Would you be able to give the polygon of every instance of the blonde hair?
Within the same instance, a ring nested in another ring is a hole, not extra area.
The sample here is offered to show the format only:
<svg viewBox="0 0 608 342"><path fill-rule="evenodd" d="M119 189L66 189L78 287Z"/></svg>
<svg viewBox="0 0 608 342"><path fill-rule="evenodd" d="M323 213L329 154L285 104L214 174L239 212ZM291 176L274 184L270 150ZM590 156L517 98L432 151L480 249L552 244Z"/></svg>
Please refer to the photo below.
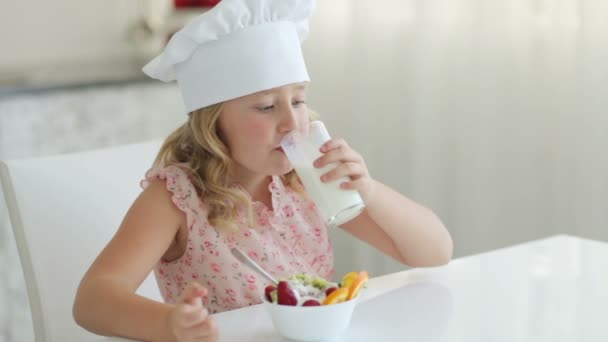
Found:
<svg viewBox="0 0 608 342"><path fill-rule="evenodd" d="M206 206L208 214L207 218L211 225L217 228L237 229L243 223L254 226L252 204L249 196L243 189L233 186L232 174L234 162L230 156L230 151L220 137L217 121L222 109L222 102L193 111L189 115L188 121L178 128L168 136L162 145L154 163L156 167L178 166L186 171L199 196ZM280 177L286 185L299 192L303 191L302 185L294 170ZM315 112L310 111L311 120L319 117ZM241 209L245 214L245 222L240 215Z"/></svg>

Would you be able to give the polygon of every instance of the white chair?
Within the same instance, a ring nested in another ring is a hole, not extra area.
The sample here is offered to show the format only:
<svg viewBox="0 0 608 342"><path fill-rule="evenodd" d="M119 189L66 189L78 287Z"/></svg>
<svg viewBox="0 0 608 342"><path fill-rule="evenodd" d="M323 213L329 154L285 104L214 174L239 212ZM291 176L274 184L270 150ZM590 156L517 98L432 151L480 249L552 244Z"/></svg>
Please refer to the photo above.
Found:
<svg viewBox="0 0 608 342"><path fill-rule="evenodd" d="M86 152L47 157L0 162L0 175L25 278L37 342L98 341L100 337L89 333L75 324L71 310L78 284L90 264L114 234L131 204L141 191L139 183L150 166L160 146L159 141ZM152 299L162 300L153 274L150 274L137 293Z"/></svg>

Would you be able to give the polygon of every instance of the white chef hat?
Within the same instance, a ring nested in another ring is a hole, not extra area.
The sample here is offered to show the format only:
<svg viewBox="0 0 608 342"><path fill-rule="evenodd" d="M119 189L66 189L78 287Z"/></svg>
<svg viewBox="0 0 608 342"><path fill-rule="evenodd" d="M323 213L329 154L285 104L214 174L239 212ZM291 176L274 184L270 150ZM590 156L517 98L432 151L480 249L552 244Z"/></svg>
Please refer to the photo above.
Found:
<svg viewBox="0 0 608 342"><path fill-rule="evenodd" d="M143 71L151 77L166 82L177 80L187 111L191 111L227 100L292 83L309 81L309 77L302 53L301 42L306 38L308 31L308 19L314 8L315 0L223 0L213 8L196 18L172 36L162 53L144 66Z"/></svg>

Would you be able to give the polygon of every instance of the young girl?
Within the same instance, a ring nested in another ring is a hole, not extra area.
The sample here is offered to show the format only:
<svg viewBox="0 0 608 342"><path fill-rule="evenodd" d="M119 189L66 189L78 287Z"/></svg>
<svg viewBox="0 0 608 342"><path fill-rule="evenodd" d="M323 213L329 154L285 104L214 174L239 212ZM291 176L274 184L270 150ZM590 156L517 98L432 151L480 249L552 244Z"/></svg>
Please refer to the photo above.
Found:
<svg viewBox="0 0 608 342"><path fill-rule="evenodd" d="M83 277L74 305L74 316L79 325L97 334L129 337L149 341L216 341L219 335L211 314L259 303L267 281L239 262L229 251L234 247L241 249L277 278L303 272L330 279L333 273L333 255L326 225L315 204L308 197L279 143L293 129L306 129L312 115L305 102L309 78L299 45L307 33L307 21L314 4L309 0L224 0L211 10L190 23L172 37L164 51L143 69L149 76L165 81L177 80L188 112L187 122L166 139L151 170L146 174L141 195L135 200L116 234ZM340 227L400 262L415 267L446 264L451 258L452 242L449 234L433 212L417 204L370 177L363 158L342 139L332 139L321 147L322 156L313 163L317 169L334 162L337 166L322 176L324 183L347 176L341 188L358 190L365 203L365 211ZM135 295L136 290L152 269L155 273L165 304Z"/></svg>

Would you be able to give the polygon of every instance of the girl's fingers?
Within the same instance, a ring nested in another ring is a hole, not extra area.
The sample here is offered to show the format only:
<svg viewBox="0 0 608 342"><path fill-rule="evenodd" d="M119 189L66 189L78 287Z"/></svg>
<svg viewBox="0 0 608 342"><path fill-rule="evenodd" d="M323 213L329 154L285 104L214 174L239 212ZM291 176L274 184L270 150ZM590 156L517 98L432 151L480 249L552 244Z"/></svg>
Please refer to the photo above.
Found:
<svg viewBox="0 0 608 342"><path fill-rule="evenodd" d="M218 334L218 329L217 325L212 317L209 316L205 321L192 328L193 334L193 336L200 337L198 338L213 336L217 336Z"/></svg>
<svg viewBox="0 0 608 342"><path fill-rule="evenodd" d="M177 302L180 303L195 304L199 304L195 301L207 295L207 289L201 285L196 282L191 282L181 294Z"/></svg>
<svg viewBox="0 0 608 342"><path fill-rule="evenodd" d="M205 321L201 323L196 326L189 328L185 330L183 335L183 339L187 341L216 341L219 336L219 331L217 326L215 322L212 317L208 317Z"/></svg>
<svg viewBox="0 0 608 342"><path fill-rule="evenodd" d="M353 180L359 179L366 174L366 170L362 164L354 162L346 162L340 164L335 168L327 172L321 176L321 181L326 182L330 182L343 177L348 177Z"/></svg>
<svg viewBox="0 0 608 342"><path fill-rule="evenodd" d="M323 144L320 148L320 152L325 153L333 149L337 148L341 146L345 146L347 147L348 145L344 139L340 138L333 138Z"/></svg>
<svg viewBox="0 0 608 342"><path fill-rule="evenodd" d="M187 328L195 326L205 321L209 316L208 310L202 306L186 305L183 305L182 314L182 326Z"/></svg>
<svg viewBox="0 0 608 342"><path fill-rule="evenodd" d="M178 301L178 304L181 318L180 321L182 327L188 327L196 325L205 320L208 315L208 311L203 307L202 297L207 296L207 289L195 282L191 282L182 292Z"/></svg>
<svg viewBox="0 0 608 342"><path fill-rule="evenodd" d="M355 151L347 147L338 147L340 148L333 149L318 158L313 164L314 167L320 168L334 162L356 162L363 163L362 157Z"/></svg>
<svg viewBox="0 0 608 342"><path fill-rule="evenodd" d="M209 336L217 330L210 316L208 311L203 304L203 297L207 295L208 290L199 284L194 282L189 284L182 292L175 308L171 315L172 329L179 340L186 341L213 341L216 339L206 337L200 338L196 336Z"/></svg>
<svg viewBox="0 0 608 342"><path fill-rule="evenodd" d="M362 178L356 180L344 182L340 184L340 188L344 190L357 190L362 189L365 185L366 180Z"/></svg>

